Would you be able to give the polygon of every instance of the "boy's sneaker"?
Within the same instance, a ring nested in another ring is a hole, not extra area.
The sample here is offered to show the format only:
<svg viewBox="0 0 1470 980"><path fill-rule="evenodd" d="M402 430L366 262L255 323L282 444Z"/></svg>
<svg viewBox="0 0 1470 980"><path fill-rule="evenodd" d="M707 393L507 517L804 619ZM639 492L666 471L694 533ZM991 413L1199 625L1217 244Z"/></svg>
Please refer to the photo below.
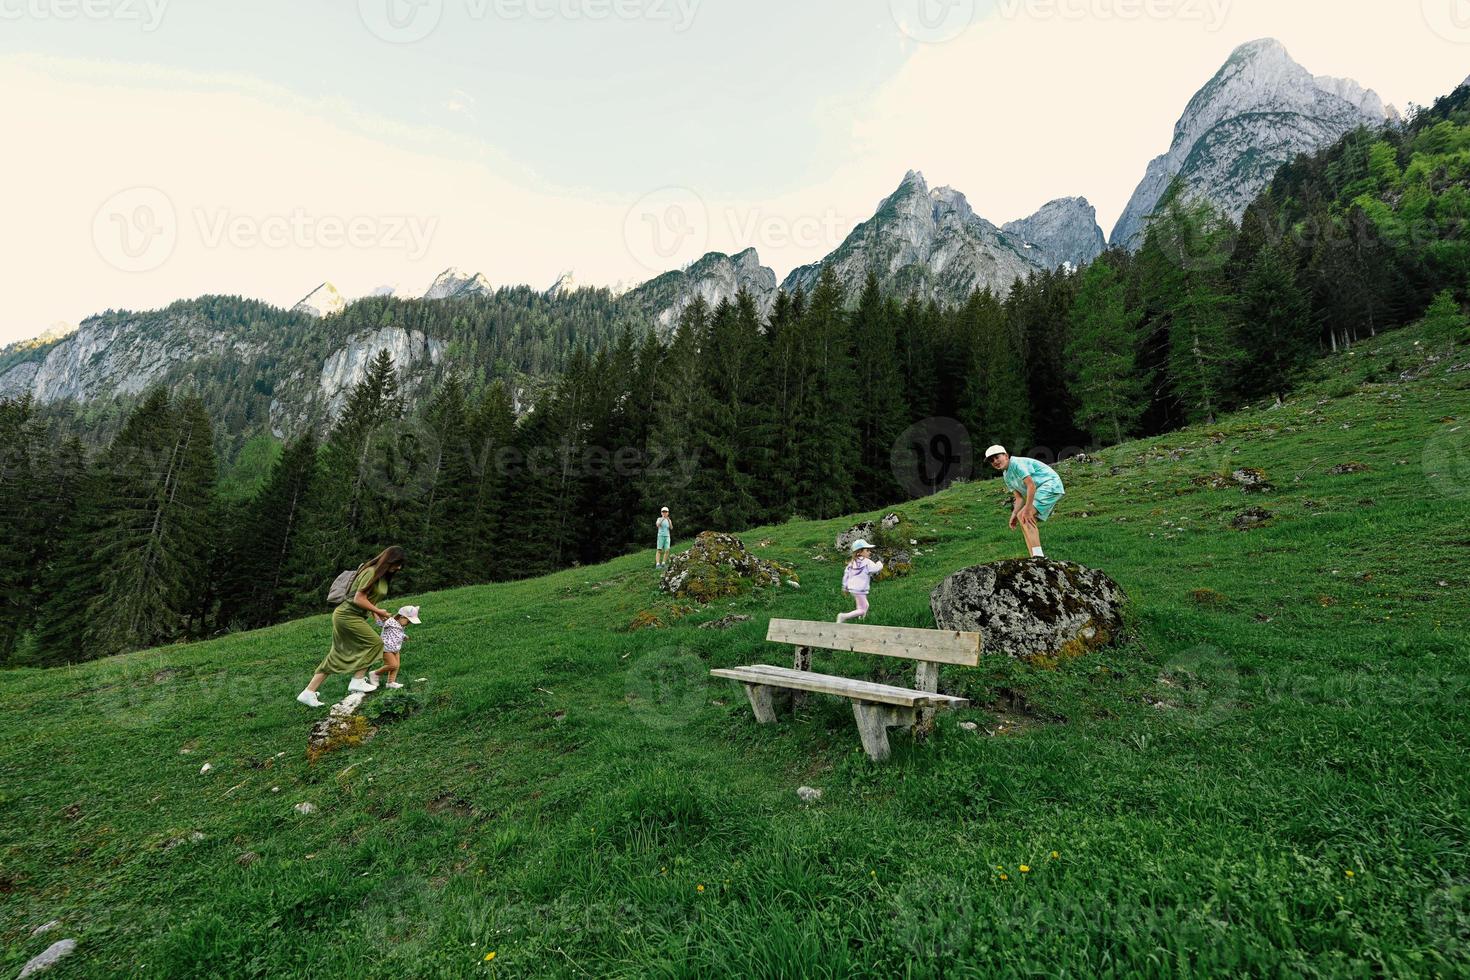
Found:
<svg viewBox="0 0 1470 980"><path fill-rule="evenodd" d="M390 689L401 689L405 686L401 683L397 682L388 682L386 686Z"/></svg>
<svg viewBox="0 0 1470 980"><path fill-rule="evenodd" d="M372 692L377 690L377 684L368 682L365 678L353 678L349 684L349 691L364 693Z"/></svg>
<svg viewBox="0 0 1470 980"><path fill-rule="evenodd" d="M303 690L296 698L297 701L309 707L318 708L325 706L316 692L308 690Z"/></svg>

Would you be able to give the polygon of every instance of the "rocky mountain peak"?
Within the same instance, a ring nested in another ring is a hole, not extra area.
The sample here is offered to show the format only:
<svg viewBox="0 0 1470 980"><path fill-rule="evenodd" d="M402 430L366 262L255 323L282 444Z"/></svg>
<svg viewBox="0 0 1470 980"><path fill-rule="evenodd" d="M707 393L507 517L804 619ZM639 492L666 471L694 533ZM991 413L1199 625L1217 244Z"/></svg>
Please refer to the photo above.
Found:
<svg viewBox="0 0 1470 980"><path fill-rule="evenodd" d="M553 284L546 291L545 295L550 298L558 298L574 291L578 288L577 280L573 272L569 270L559 275Z"/></svg>
<svg viewBox="0 0 1470 980"><path fill-rule="evenodd" d="M869 219L858 226L839 247L820 262L793 270L782 285L787 292L812 291L825 265L832 267L853 302L870 272L887 291L902 295L913 293L948 304L962 302L976 289L988 289L1005 296L1016 279L1056 268L1067 261L1089 260L1101 251L1102 235L1090 205L1056 206L1015 235L976 215L964 195L949 185L930 190L922 174L912 169Z"/></svg>
<svg viewBox="0 0 1470 980"><path fill-rule="evenodd" d="M1005 233L1044 253L1047 263L1055 267L1065 266L1076 268L1092 261L1106 249L1105 237L1096 220L1096 210L1085 197L1067 197L1053 200L1029 217L1006 223L1002 228Z"/></svg>
<svg viewBox="0 0 1470 980"><path fill-rule="evenodd" d="M296 312L319 318L336 313L347 305L347 301L331 282L323 282L291 308Z"/></svg>
<svg viewBox="0 0 1470 980"><path fill-rule="evenodd" d="M439 274L424 295L423 299L434 300L494 294L494 288L486 277L478 273L470 275L455 267L451 267Z"/></svg>
<svg viewBox="0 0 1470 980"><path fill-rule="evenodd" d="M1112 244L1135 248L1141 245L1146 222L1175 178L1183 180L1188 198L1205 198L1237 221L1282 165L1303 153L1315 152L1361 125L1378 126L1396 117L1377 94L1348 79L1315 76L1291 58L1285 47L1275 39L1263 38L1239 46L1214 76L1193 96L1176 125L1169 151L1152 161L1112 234Z"/></svg>
<svg viewBox="0 0 1470 980"><path fill-rule="evenodd" d="M774 301L777 290L777 278L773 270L762 266L756 249L748 248L733 255L717 252L708 253L684 269L667 272L628 292L625 301L644 310L653 317L659 332L666 336L675 328L682 313L697 297L702 298L712 309L727 299L733 301L743 289L753 298L760 313L766 315Z"/></svg>
<svg viewBox="0 0 1470 980"><path fill-rule="evenodd" d="M929 195L930 199L933 203L935 219L942 220L948 216L953 216L958 220L963 221L974 218L974 213L964 194L948 186L944 186L932 190Z"/></svg>

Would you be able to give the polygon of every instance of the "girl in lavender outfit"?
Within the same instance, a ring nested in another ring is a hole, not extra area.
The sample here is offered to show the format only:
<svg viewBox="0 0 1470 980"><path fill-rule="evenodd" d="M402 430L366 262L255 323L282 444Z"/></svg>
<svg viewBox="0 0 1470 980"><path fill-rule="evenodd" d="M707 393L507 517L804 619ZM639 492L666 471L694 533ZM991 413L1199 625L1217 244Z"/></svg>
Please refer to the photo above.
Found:
<svg viewBox="0 0 1470 980"><path fill-rule="evenodd" d="M840 624L855 618L864 619L869 609L868 596L872 576L882 571L884 563L872 560L871 555L872 545L860 538L851 545L852 560L845 566L842 587L843 591L853 596L856 603L856 610L838 615L836 622Z"/></svg>

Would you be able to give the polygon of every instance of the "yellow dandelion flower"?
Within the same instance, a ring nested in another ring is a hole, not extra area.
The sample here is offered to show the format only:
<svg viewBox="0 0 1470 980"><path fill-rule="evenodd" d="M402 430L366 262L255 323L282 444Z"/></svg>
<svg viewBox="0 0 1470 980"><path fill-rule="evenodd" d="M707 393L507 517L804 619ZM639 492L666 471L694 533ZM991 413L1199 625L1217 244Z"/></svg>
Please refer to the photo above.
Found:
<svg viewBox="0 0 1470 980"><path fill-rule="evenodd" d="M1029 866L1024 864L1019 866L1020 873L1027 873L1031 870Z"/></svg>
<svg viewBox="0 0 1470 980"><path fill-rule="evenodd" d="M1353 870L1346 870L1345 874L1347 878L1351 878L1355 876Z"/></svg>
<svg viewBox="0 0 1470 980"><path fill-rule="evenodd" d="M1008 875L1007 875L1003 873L999 875L1001 881L1006 881L1008 880Z"/></svg>
<svg viewBox="0 0 1470 980"><path fill-rule="evenodd" d="M1058 859L1060 855L1058 851L1054 850L1050 854L1050 859Z"/></svg>
<svg viewBox="0 0 1470 980"><path fill-rule="evenodd" d="M702 884L698 884L696 890L701 893L705 891L705 886Z"/></svg>
<svg viewBox="0 0 1470 980"><path fill-rule="evenodd" d="M488 962L494 960L496 955L495 951L490 951L484 956L484 961Z"/></svg>

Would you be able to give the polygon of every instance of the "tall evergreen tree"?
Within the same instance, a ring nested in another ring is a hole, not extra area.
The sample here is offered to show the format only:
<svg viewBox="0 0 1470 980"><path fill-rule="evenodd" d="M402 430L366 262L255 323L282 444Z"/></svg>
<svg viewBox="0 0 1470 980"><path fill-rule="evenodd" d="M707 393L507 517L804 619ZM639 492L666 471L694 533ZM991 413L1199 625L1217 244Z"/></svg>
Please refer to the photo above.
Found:
<svg viewBox="0 0 1470 980"><path fill-rule="evenodd" d="M809 304L795 329L799 332L806 367L805 394L797 426L793 458L789 460L795 479L790 505L794 512L821 519L850 511L856 503L855 482L859 453L853 406L858 396L843 289L830 266L823 269Z"/></svg>
<svg viewBox="0 0 1470 980"><path fill-rule="evenodd" d="M691 430L691 422L699 413L702 383L699 345L710 329L710 310L702 297L698 297L684 309L662 364L657 384L658 397L648 444L648 469L644 476L644 514L656 514L661 506L670 506L681 526L708 525L713 515L691 486L700 469L708 463L705 449ZM652 517L645 523L651 529Z"/></svg>
<svg viewBox="0 0 1470 980"><path fill-rule="evenodd" d="M207 573L211 538L209 518L217 473L210 423L198 398L188 397L173 405L166 393L157 388L131 414L101 460L101 478L90 487L98 496L91 502L86 530L73 541L75 550L61 567L84 586L56 592L54 627L40 631L38 654L44 663L82 660L176 640L198 628L200 611L209 586Z"/></svg>
<svg viewBox="0 0 1470 980"><path fill-rule="evenodd" d="M50 426L36 416L30 395L17 399L0 399L0 497L6 504L0 511L0 552L8 557L0 566L0 666L12 661L25 634L33 627L42 595L42 579L63 542L62 534L72 516L84 464L82 449L75 438L53 448Z"/></svg>
<svg viewBox="0 0 1470 980"><path fill-rule="evenodd" d="M1139 312L1127 308L1125 288L1107 261L1097 261L1083 275L1072 316L1071 337L1067 349L1074 392L1078 401L1077 424L1099 441L1121 442L1132 433L1146 408L1147 383L1137 369Z"/></svg>
<svg viewBox="0 0 1470 980"><path fill-rule="evenodd" d="M275 622L290 603L287 576L301 543L303 526L317 478L318 441L311 430L287 444L273 466L265 483L250 501L225 509L226 519L233 532L219 576L220 588L219 620L222 625L254 628Z"/></svg>
<svg viewBox="0 0 1470 980"><path fill-rule="evenodd" d="M765 397L766 347L761 337L759 317L750 294L742 290L734 303L722 302L710 319L701 346L698 402L690 423L696 442L705 452L691 487L711 528L735 531L752 525L763 512L756 491L758 476L764 472L767 455L769 413Z"/></svg>
<svg viewBox="0 0 1470 980"><path fill-rule="evenodd" d="M1240 360L1240 355L1232 340L1230 298L1215 286L1208 276L1193 276L1170 319L1168 364L1170 381L1177 396L1184 407L1186 420L1213 424Z"/></svg>
<svg viewBox="0 0 1470 980"><path fill-rule="evenodd" d="M859 450L856 472L856 495L860 507L875 507L899 499L904 492L893 473L892 460L893 446L908 424L908 407L903 393L906 385L901 373L897 341L899 312L881 292L876 275L870 273L853 315L852 332L856 390L853 407Z"/></svg>
<svg viewBox="0 0 1470 980"><path fill-rule="evenodd" d="M1268 245L1257 252L1241 287L1237 332L1239 346L1250 353L1239 362L1238 382L1241 391L1247 398L1269 393L1279 404L1317 349L1316 332L1307 295L1299 286L1290 255L1280 247Z"/></svg>
<svg viewBox="0 0 1470 980"><path fill-rule="evenodd" d="M304 517L300 549L293 549L293 560L287 578L291 612L320 611L327 585L342 568L357 565L405 536L395 491L405 485L396 482L402 475L390 469L398 461L381 457L384 451L397 452L399 430L395 427L401 416L403 406L391 354L380 350L363 379L354 386L322 446L319 479ZM386 428L388 439L374 440Z"/></svg>

